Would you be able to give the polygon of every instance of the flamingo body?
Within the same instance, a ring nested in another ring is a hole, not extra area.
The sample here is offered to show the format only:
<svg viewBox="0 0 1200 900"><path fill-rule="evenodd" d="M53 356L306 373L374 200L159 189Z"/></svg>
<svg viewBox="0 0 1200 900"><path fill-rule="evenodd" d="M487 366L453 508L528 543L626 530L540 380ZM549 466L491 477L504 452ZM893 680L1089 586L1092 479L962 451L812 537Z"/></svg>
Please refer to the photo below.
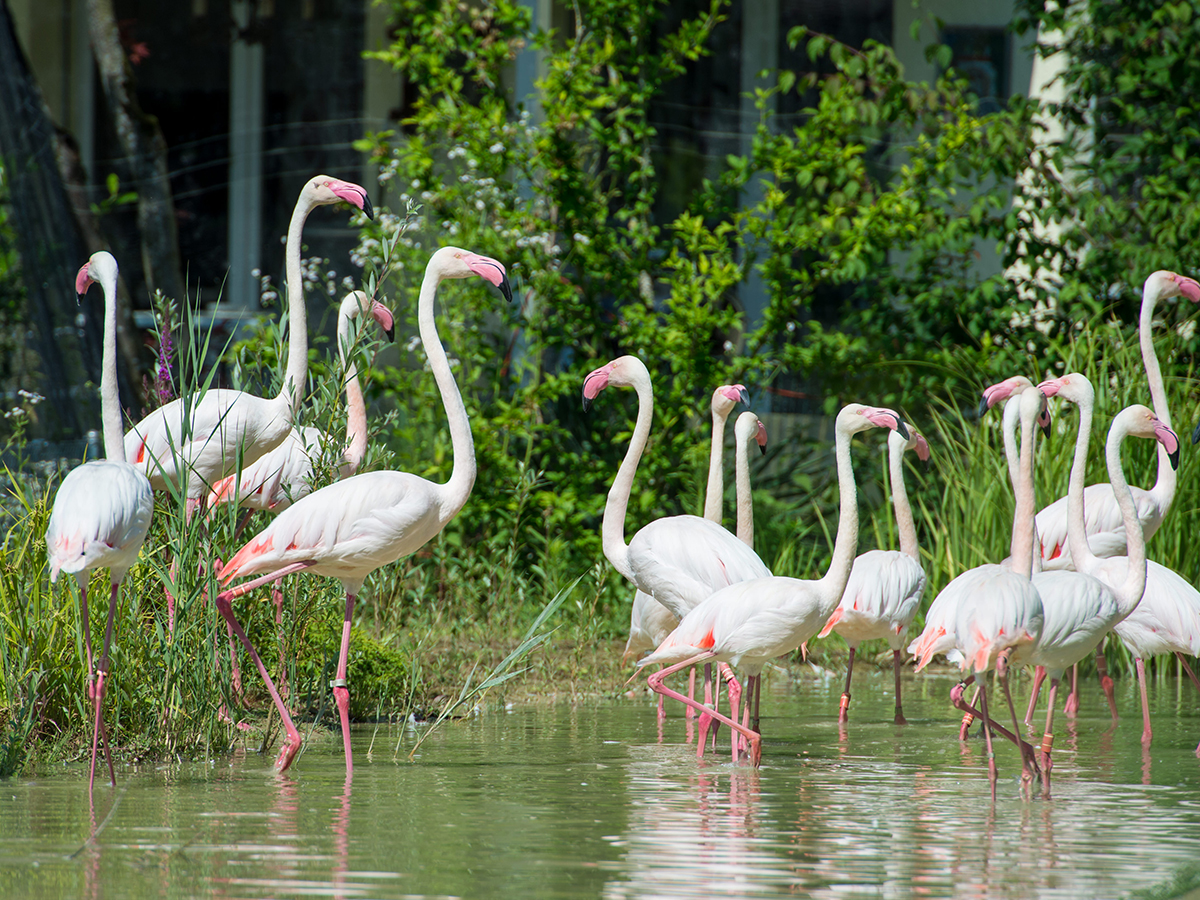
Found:
<svg viewBox="0 0 1200 900"><path fill-rule="evenodd" d="M1191 657L1200 656L1200 592L1178 573L1154 561L1148 561L1145 591L1139 604L1127 617L1114 626L1113 630L1138 660L1162 654L1179 652ZM1128 564L1125 558L1104 561L1106 568L1111 567L1113 571L1100 575L1106 582L1117 583L1124 579Z"/></svg>
<svg viewBox="0 0 1200 900"><path fill-rule="evenodd" d="M903 647L904 634L916 613L926 582L925 572L916 560L901 551L875 549L856 557L842 601L818 636L823 637L834 629L853 647L866 640L884 639L894 651Z"/></svg>
<svg viewBox="0 0 1200 900"><path fill-rule="evenodd" d="M136 560L151 523L153 500L149 482L135 467L118 460L97 460L76 467L63 480L56 495L46 535L51 583L55 582L60 572L77 575L82 585L91 569L110 568L113 583L119 583Z"/></svg>
<svg viewBox="0 0 1200 900"><path fill-rule="evenodd" d="M1029 662L1044 667L1051 678L1059 678L1066 669L1091 654L1123 612L1118 599L1104 582L1090 575L1067 571L1045 571L1033 576L1032 582L1043 601L1043 623L1040 636Z"/></svg>

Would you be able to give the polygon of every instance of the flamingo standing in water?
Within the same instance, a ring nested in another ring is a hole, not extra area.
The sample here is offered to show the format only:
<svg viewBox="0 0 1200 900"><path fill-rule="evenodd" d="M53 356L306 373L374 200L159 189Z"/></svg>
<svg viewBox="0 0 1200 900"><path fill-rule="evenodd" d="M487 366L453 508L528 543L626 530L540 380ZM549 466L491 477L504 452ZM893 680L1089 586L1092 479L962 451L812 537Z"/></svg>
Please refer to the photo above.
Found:
<svg viewBox="0 0 1200 900"><path fill-rule="evenodd" d="M758 765L761 757L761 735L737 718L740 687L735 680L729 683L732 718L707 708L664 685L664 679L674 671L706 661L719 661L742 667L749 676L757 678L767 661L793 651L817 633L837 607L847 583L857 548L858 526L857 496L850 458L851 436L877 426L897 430L907 439L907 429L894 410L849 404L840 411L835 424L835 447L840 499L839 520L830 568L822 579L812 581L773 575L739 582L717 591L691 610L657 650L639 662L639 666L662 664L667 666L647 678L652 689L696 708L733 728L732 754L735 762L739 754L739 736L747 740L751 764Z"/></svg>
<svg viewBox="0 0 1200 900"><path fill-rule="evenodd" d="M143 471L125 461L116 368L116 301L117 263L110 253L100 250L80 269L75 283L78 294L85 295L91 283L100 283L104 293L105 307L101 389L103 434L107 459L88 462L67 473L56 494L46 534L51 584L61 572L75 575L78 583L89 681L88 694L94 705L94 730L89 777L89 792L93 786L98 742L102 736L111 780L115 786L115 772L102 715L105 680L110 668L109 652L120 584L139 554L151 522L153 507L152 489ZM86 586L92 570L108 567L110 572L111 592L101 658L93 664Z"/></svg>
<svg viewBox="0 0 1200 900"><path fill-rule="evenodd" d="M452 441L453 467L449 481L439 485L408 473L392 471L368 472L331 484L297 501L236 553L219 575L226 586L239 577L269 573L225 590L216 597L217 607L254 661L282 718L287 736L275 763L279 772L287 769L299 747L300 736L261 660L232 613L231 600L262 584L273 582L293 572L306 571L337 578L347 594L338 666L333 690L340 716L348 775L353 771L349 726L348 653L354 605L367 574L419 549L444 529L467 501L476 475L473 441L467 413L434 322L434 302L437 286L445 279L478 276L498 287L509 301L512 293L503 264L493 259L454 247L443 247L433 254L426 268L418 300L418 330L445 407Z"/></svg>
<svg viewBox="0 0 1200 900"><path fill-rule="evenodd" d="M900 545L900 550L871 549L855 559L845 591L838 606L819 634L818 639L836 630L847 641L849 653L845 686L839 709L839 724L848 721L851 677L857 647L864 640L886 640L893 651L895 702L894 724L906 724L902 709L900 672L906 632L917 611L926 583L926 575L921 565L914 521L904 482L903 453L912 448L922 461L930 459L929 447L923 436L908 425L909 435L906 439L897 430L888 433L888 468Z"/></svg>
<svg viewBox="0 0 1200 900"><path fill-rule="evenodd" d="M1020 448L1019 472L1009 566L984 564L954 579L966 586L954 607L952 648L957 651L960 667L971 675L951 691L952 702L960 709L983 719L992 797L995 801L997 776L992 743L992 729L996 724L989 718L986 683L988 673L995 668L1012 715L1013 732L996 729L1018 745L1022 756L1022 784L1029 784L1037 768L1031 747L1021 740L1007 682L1007 667L1025 663L1043 628L1042 598L1031 580L1034 544L1033 523L1035 508L1033 482L1034 426L1046 400L1037 390L1022 390L1018 396L1022 437ZM930 625L916 643L923 648L917 667L918 671L930 662L939 645L937 634L930 634ZM980 713L962 699L962 692L968 682L979 680Z"/></svg>

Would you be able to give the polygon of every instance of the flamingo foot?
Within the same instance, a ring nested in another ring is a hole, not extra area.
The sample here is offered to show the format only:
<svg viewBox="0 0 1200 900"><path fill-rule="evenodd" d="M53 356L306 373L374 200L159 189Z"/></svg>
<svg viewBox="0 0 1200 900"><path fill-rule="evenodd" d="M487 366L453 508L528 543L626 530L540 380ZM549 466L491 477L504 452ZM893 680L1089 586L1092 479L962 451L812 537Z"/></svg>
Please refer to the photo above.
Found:
<svg viewBox="0 0 1200 900"><path fill-rule="evenodd" d="M1066 699L1064 707L1064 712L1066 716L1073 718L1077 716L1079 705L1078 691L1072 691Z"/></svg>

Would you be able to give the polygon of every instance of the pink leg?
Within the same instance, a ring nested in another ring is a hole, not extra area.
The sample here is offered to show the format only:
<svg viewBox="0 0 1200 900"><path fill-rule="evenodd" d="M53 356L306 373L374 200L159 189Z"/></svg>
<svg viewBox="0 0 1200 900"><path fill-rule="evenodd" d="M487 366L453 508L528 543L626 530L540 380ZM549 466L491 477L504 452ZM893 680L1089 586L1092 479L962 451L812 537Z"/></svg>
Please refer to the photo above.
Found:
<svg viewBox="0 0 1200 900"><path fill-rule="evenodd" d="M1003 693L1010 712L1014 735L1019 735L1020 730L1008 682L1008 658L1010 651L1006 650L999 655L997 662L997 675ZM1026 741L1019 741L1017 745L1022 758L1022 793L1024 794L1031 786L1037 766L1032 749Z"/></svg>
<svg viewBox="0 0 1200 900"><path fill-rule="evenodd" d="M727 688L732 722L737 723L739 719L739 707L742 694L742 687L732 675L732 670L728 670ZM740 751L740 735L751 733L748 726L748 722L744 722L741 727L731 731L731 759L735 764L739 761Z"/></svg>
<svg viewBox="0 0 1200 900"><path fill-rule="evenodd" d="M986 673L980 681L980 687L979 694L985 739L992 802L995 803L997 790L997 771L994 754L990 724L990 718L988 714L986 691L984 684Z"/></svg>
<svg viewBox="0 0 1200 900"><path fill-rule="evenodd" d="M841 695L838 719L838 723L844 723L848 721L848 707L851 697L850 690L852 670L856 653L856 647L850 647L848 664L843 694Z"/></svg>
<svg viewBox="0 0 1200 900"><path fill-rule="evenodd" d="M903 714L902 708L901 691L901 676L902 660L901 651L897 649L893 651L894 684L895 696L895 711L894 724L899 725L905 725L907 722Z"/></svg>
<svg viewBox="0 0 1200 900"><path fill-rule="evenodd" d="M692 668L688 674L688 697L694 699L695 697L696 669ZM711 685L706 677L705 690L705 700L706 706L709 701L711 696ZM685 718L692 719L695 717L695 711L689 706L685 712Z"/></svg>
<svg viewBox="0 0 1200 900"><path fill-rule="evenodd" d="M275 618L277 629L277 638L279 650L279 685L281 696L286 700L289 695L286 660L284 650L284 637L282 625L282 613L284 597L278 582L271 587L271 596L275 606Z"/></svg>
<svg viewBox="0 0 1200 900"><path fill-rule="evenodd" d="M1116 705L1113 679L1108 675L1105 655L1102 644L1096 648L1095 662L1102 689L1105 694L1109 708L1114 728L1118 721L1118 714Z"/></svg>
<svg viewBox="0 0 1200 900"><path fill-rule="evenodd" d="M251 657L270 693L282 720L286 733L286 737L275 764L277 771L282 772L290 765L300 745L300 736L282 700L261 659L233 615L230 602L232 590L217 595L216 604L219 611L229 624Z"/></svg>
<svg viewBox="0 0 1200 900"><path fill-rule="evenodd" d="M648 678L649 687L656 692L665 695L683 703L698 706L696 702L669 688L664 683L665 677L679 670L711 658L711 654L706 653L651 674ZM759 764L761 757L761 737L755 733L747 730L745 734L750 746L750 761L755 767ZM743 726L718 711L696 708L699 713L706 713L737 731L742 732Z"/></svg>
<svg viewBox="0 0 1200 900"><path fill-rule="evenodd" d="M960 725L959 737L960 741L967 741L969 734L969 730L976 715L974 707L978 700L980 693L980 689L977 685L975 692L969 705L971 709L965 713ZM974 676L970 676L968 680L964 682L964 686L974 681Z"/></svg>
<svg viewBox="0 0 1200 900"><path fill-rule="evenodd" d="M1135 663L1141 698L1144 724L1144 728L1141 740L1142 745L1147 748L1151 745L1152 737L1152 731L1148 708L1148 700L1143 659L1137 658Z"/></svg>
<svg viewBox="0 0 1200 900"><path fill-rule="evenodd" d="M1200 690L1200 681L1191 667L1183 653L1176 651L1176 656L1182 667L1197 689Z"/></svg>
<svg viewBox="0 0 1200 900"><path fill-rule="evenodd" d="M753 713L750 724L751 730L761 735L759 709L760 711L761 685L761 680L762 676L761 673L752 677L753 707Z"/></svg>
<svg viewBox="0 0 1200 900"><path fill-rule="evenodd" d="M346 762L347 777L353 774L349 714L349 695L347 683L348 651L351 633L353 608L355 603L355 595L348 592L346 598L344 622L336 679L333 683L333 691L339 711L342 730Z"/></svg>
<svg viewBox="0 0 1200 900"><path fill-rule="evenodd" d="M174 602L174 597L171 588L175 583L177 570L177 559L173 557L169 567L168 578L168 583L165 587L165 593L167 605L168 617L168 634L173 634L175 617Z"/></svg>
<svg viewBox="0 0 1200 900"><path fill-rule="evenodd" d="M1077 716L1079 705L1078 678L1078 664L1076 663L1071 668L1071 684L1069 693L1064 706L1064 714L1071 719Z"/></svg>
<svg viewBox="0 0 1200 900"><path fill-rule="evenodd" d="M702 759L705 751L712 717L706 712L702 712L699 717L698 725L697 756ZM714 685L711 676L711 663L706 663L704 669L705 673L704 686L704 707L715 708L713 690ZM694 716L694 711L689 708L688 717ZM690 671L694 677L696 671L694 667Z"/></svg>
<svg viewBox="0 0 1200 900"><path fill-rule="evenodd" d="M1040 749L1041 755L1043 790L1043 799L1050 799L1050 776L1052 765L1051 753L1053 742L1053 719L1059 679L1052 679L1049 693L1045 729Z"/></svg>
<svg viewBox="0 0 1200 900"><path fill-rule="evenodd" d="M968 714L973 718L983 718L983 712L964 700L962 696L967 683L960 683L953 688L950 696L953 705ZM993 720L989 720L991 729L1021 749L1023 757L1027 754L1029 759L1033 758L1033 748L1028 742L1021 740L1013 733ZM977 687L975 698L981 698L983 693L982 687ZM1034 769L1040 777L1040 770L1035 765Z"/></svg>
<svg viewBox="0 0 1200 900"><path fill-rule="evenodd" d="M97 666L98 670L94 693L94 705L95 715L93 741L89 778L89 793L93 788L98 741L103 738L104 750L110 774L110 783L115 786L115 771L112 760L107 734L103 724L102 709L105 679L110 666L109 651L113 629L115 611L118 595L119 585L115 583L111 586L110 602L102 654Z"/></svg>
<svg viewBox="0 0 1200 900"><path fill-rule="evenodd" d="M1035 677L1031 692L1030 700L1024 722L1027 726L1031 724L1036 708L1037 701L1041 688L1046 677L1046 671L1043 666L1039 665L1035 667Z"/></svg>

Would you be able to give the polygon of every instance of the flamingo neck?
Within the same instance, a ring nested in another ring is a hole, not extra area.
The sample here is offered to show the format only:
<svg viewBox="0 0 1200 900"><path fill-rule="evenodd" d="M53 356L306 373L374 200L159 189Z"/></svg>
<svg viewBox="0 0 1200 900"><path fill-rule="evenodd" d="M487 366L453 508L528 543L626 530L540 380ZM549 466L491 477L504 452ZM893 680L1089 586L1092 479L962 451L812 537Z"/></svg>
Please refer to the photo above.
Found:
<svg viewBox="0 0 1200 900"><path fill-rule="evenodd" d="M440 488L441 500L441 520L444 524L454 517L469 497L477 473L473 440L468 415L437 330L434 317L434 301L437 288L442 279L441 272L431 265L427 267L421 286L418 303L418 331L446 411L452 444L453 464L450 479Z"/></svg>
<svg viewBox="0 0 1200 900"><path fill-rule="evenodd" d="M1098 560L1091 551L1087 539L1085 509L1085 489L1086 467L1094 409L1094 395L1085 395L1078 404L1080 416L1068 486L1067 503L1068 520L1067 525L1069 547L1075 570L1088 573Z"/></svg>
<svg viewBox="0 0 1200 900"><path fill-rule="evenodd" d="M338 350L345 374L345 388L347 407L346 447L343 452L343 462L339 469L339 478L345 478L355 474L365 455L368 436L367 420L364 396L360 385L356 366L352 357L347 361L347 351L353 347L354 341L351 335L350 317L339 320L338 339Z"/></svg>
<svg viewBox="0 0 1200 900"><path fill-rule="evenodd" d="M1111 428L1106 442L1105 455L1110 480L1116 501L1121 511L1125 529L1127 565L1126 578L1120 589L1116 591L1120 611L1123 617L1129 614L1139 604L1145 589L1147 570L1144 537L1131 491L1124 474L1120 456L1121 444L1128 433L1128 426L1118 417Z"/></svg>
<svg viewBox="0 0 1200 900"><path fill-rule="evenodd" d="M903 464L904 447L897 442L892 441L889 435L888 448L888 463L890 484L893 496L893 503L901 552L919 562L919 551L913 516L904 481Z"/></svg>
<svg viewBox="0 0 1200 900"><path fill-rule="evenodd" d="M1157 287L1144 288L1139 318L1139 343L1155 415L1169 427L1173 427L1168 406L1165 386L1153 340L1153 316L1155 307L1162 294ZM1171 505L1177 488L1177 474L1164 447L1159 444L1157 475L1152 491L1156 496L1165 516Z"/></svg>
<svg viewBox="0 0 1200 900"><path fill-rule="evenodd" d="M712 412L713 422L709 465L705 496L703 518L720 524L722 520L723 492L723 464L724 434L726 419L715 408Z"/></svg>
<svg viewBox="0 0 1200 900"><path fill-rule="evenodd" d="M839 519L830 567L819 583L826 599L833 598L830 613L840 600L847 584L857 549L859 523L856 486L853 474L850 450L851 435L840 424L835 430L835 451L839 489Z"/></svg>
<svg viewBox="0 0 1200 900"><path fill-rule="evenodd" d="M301 405L306 387L308 360L307 320L301 262L302 233L307 216L316 205L308 197L308 191L303 191L295 206L290 222L286 240L285 271L287 289L289 338L285 378L277 399L287 405L289 419L294 421L295 412Z"/></svg>
<svg viewBox="0 0 1200 900"><path fill-rule="evenodd" d="M749 464L748 441L737 440L735 447L735 481L737 512L736 527L736 537L752 549L754 544L754 529L753 504L750 480Z"/></svg>
<svg viewBox="0 0 1200 900"><path fill-rule="evenodd" d="M624 534L624 523L635 473L649 436L653 412L653 395L651 385L647 377L638 375L633 383L638 399L638 413L628 448L608 493L601 530L603 552L619 573L631 581L635 580L634 573L628 561L628 547Z"/></svg>
<svg viewBox="0 0 1200 900"><path fill-rule="evenodd" d="M117 315L117 272L106 273L102 286L105 303L101 382L102 428L106 459L112 461L126 462L117 377L116 321Z"/></svg>
<svg viewBox="0 0 1200 900"><path fill-rule="evenodd" d="M1036 411L1028 416L1023 411L1021 418L1021 438L1019 458L1019 475L1010 550L1012 572L1027 578L1031 577L1033 566L1033 547L1034 519L1036 508L1033 480L1033 465Z"/></svg>

